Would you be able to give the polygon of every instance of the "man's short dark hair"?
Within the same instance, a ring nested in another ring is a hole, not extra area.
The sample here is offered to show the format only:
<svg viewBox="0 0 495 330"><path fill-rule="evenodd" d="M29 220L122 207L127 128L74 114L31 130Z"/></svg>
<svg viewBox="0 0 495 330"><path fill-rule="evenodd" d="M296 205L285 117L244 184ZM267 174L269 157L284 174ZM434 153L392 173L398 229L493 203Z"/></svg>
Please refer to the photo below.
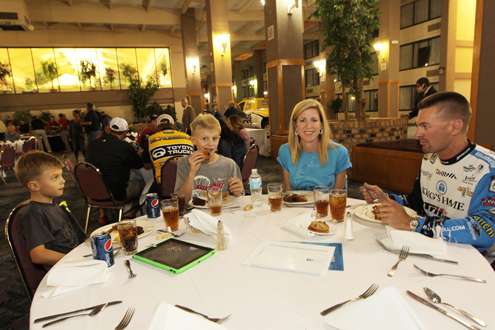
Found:
<svg viewBox="0 0 495 330"><path fill-rule="evenodd" d="M420 78L416 81L416 85L424 85L428 86L430 85L430 81L426 77L422 77Z"/></svg>
<svg viewBox="0 0 495 330"><path fill-rule="evenodd" d="M468 127L471 115L470 106L468 100L462 95L456 92L438 92L427 97L422 100L418 105L419 110L435 106L437 107L440 113L449 117L450 118L459 118L463 121L465 129Z"/></svg>

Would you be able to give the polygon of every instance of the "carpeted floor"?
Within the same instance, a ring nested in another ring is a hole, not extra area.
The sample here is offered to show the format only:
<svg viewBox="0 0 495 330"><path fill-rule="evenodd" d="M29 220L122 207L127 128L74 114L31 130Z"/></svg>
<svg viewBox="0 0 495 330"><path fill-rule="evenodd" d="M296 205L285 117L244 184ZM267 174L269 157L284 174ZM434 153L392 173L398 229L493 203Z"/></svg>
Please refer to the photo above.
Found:
<svg viewBox="0 0 495 330"><path fill-rule="evenodd" d="M9 247L2 229L0 237L0 329L13 329L17 330L28 329L29 313L30 302L25 292L15 265L11 256ZM13 173L8 171L7 184L0 183L0 226L4 229L5 221L14 206L28 198L28 194L24 188L18 183ZM65 178L67 179L64 197L68 202L70 208L77 219L83 221L86 205L76 184L68 173ZM281 170L280 166L275 161L270 158L260 157L257 162L257 166L265 187L268 182L282 182ZM359 183L349 182L349 196L359 198L359 193L358 191ZM97 227L96 220L90 223L90 230Z"/></svg>

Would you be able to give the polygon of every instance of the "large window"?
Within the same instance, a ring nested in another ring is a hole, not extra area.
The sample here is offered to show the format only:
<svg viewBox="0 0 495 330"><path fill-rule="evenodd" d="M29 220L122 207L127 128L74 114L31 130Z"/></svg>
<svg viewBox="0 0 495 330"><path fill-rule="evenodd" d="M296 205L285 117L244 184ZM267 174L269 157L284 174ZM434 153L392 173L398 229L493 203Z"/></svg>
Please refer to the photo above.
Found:
<svg viewBox="0 0 495 330"><path fill-rule="evenodd" d="M435 65L440 63L440 37L435 37L435 38L423 40L408 44L400 46L400 70L405 70L428 66Z"/></svg>
<svg viewBox="0 0 495 330"><path fill-rule="evenodd" d="M314 57L319 56L319 41L317 40L315 40L304 44L304 59L309 59Z"/></svg>
<svg viewBox="0 0 495 330"><path fill-rule="evenodd" d="M401 6L401 18L400 23L401 29L425 22L439 17L441 16L442 6L442 0L416 0Z"/></svg>
<svg viewBox="0 0 495 330"><path fill-rule="evenodd" d="M172 87L170 68L169 48L7 48L0 48L0 72L6 72L0 76L0 91L6 93L60 92L73 91L104 90L127 88L129 84L127 77L138 77L145 81L152 79L156 81L160 87Z"/></svg>
<svg viewBox="0 0 495 330"><path fill-rule="evenodd" d="M305 87L309 87L318 86L320 85L320 79L318 71L314 68L309 69L305 70Z"/></svg>
<svg viewBox="0 0 495 330"><path fill-rule="evenodd" d="M404 111L410 111L414 109L415 108L416 98L416 90L415 85L409 85L405 86L401 86L400 89L400 95L399 104L400 102L399 110ZM438 92L439 86L439 85L436 81L435 83L431 83L431 87L432 85Z"/></svg>
<svg viewBox="0 0 495 330"><path fill-rule="evenodd" d="M378 110L378 89L373 89L375 90L365 90L363 93L363 100L365 103L364 108L366 112L377 112Z"/></svg>

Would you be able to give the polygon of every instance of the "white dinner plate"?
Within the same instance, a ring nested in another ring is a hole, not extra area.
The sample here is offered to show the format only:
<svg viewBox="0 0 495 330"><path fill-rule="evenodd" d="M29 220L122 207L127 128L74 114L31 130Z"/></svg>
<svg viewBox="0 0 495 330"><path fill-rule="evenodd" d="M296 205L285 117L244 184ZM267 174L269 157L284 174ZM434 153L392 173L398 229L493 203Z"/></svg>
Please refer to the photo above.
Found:
<svg viewBox="0 0 495 330"><path fill-rule="evenodd" d="M293 194L302 195L306 197L307 201L305 202L286 202L284 199L284 204L290 206L295 206L299 205L303 206L306 205L310 205L314 203L314 199L313 192L311 191L302 191L297 190L293 191L289 191L284 194L284 196L289 194Z"/></svg>
<svg viewBox="0 0 495 330"><path fill-rule="evenodd" d="M353 215L354 215L361 220L377 224L381 224L383 223L379 220L375 219L373 211L373 207L378 204L364 204L366 205L361 205L356 207L353 211ZM413 217L417 216L417 213L413 210L407 207L403 206L404 209L409 216Z"/></svg>
<svg viewBox="0 0 495 330"><path fill-rule="evenodd" d="M238 198L234 196L230 195L227 198L227 200L224 200L222 204L222 208L229 208L234 207L239 205ZM197 205L193 203L192 198L189 202L189 205L195 208L202 209L208 209L208 204L207 201L205 205Z"/></svg>
<svg viewBox="0 0 495 330"><path fill-rule="evenodd" d="M138 236L138 238L142 238L147 236L151 234L154 230L154 224L147 220L137 220L136 223L137 226L141 226L143 229L143 233ZM107 231L117 224L118 223L113 223L98 228L92 232L90 236L106 231ZM120 244L120 240L119 235L117 230L114 230L110 232L110 236L112 237L112 242L115 244Z"/></svg>

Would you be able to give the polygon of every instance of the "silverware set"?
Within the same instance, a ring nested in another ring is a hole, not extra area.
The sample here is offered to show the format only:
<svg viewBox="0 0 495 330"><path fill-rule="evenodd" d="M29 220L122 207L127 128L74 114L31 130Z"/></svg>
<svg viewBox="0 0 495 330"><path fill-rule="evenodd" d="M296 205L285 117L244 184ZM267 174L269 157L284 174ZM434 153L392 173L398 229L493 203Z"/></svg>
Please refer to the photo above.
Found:
<svg viewBox="0 0 495 330"><path fill-rule="evenodd" d="M208 320L216 323L220 323L224 321L230 317L232 315L230 314L222 318L217 318L211 317L207 315L196 311L188 307L176 304L175 307L179 308L190 313L194 314L199 315Z"/></svg>
<svg viewBox="0 0 495 330"><path fill-rule="evenodd" d="M437 273L433 273L425 270L414 264L413 266L423 274L429 277L443 277L455 279L470 281L480 283L486 283L486 280L481 279L468 276L452 274Z"/></svg>
<svg viewBox="0 0 495 330"><path fill-rule="evenodd" d="M413 252L409 251L409 256L421 257L441 262L449 263L454 264L458 264L459 262L458 261L444 258L437 257L437 256L425 253L421 253ZM380 239L376 239L377 243L384 249L392 253L400 253L400 250L395 250L391 249L384 245L384 244Z"/></svg>

